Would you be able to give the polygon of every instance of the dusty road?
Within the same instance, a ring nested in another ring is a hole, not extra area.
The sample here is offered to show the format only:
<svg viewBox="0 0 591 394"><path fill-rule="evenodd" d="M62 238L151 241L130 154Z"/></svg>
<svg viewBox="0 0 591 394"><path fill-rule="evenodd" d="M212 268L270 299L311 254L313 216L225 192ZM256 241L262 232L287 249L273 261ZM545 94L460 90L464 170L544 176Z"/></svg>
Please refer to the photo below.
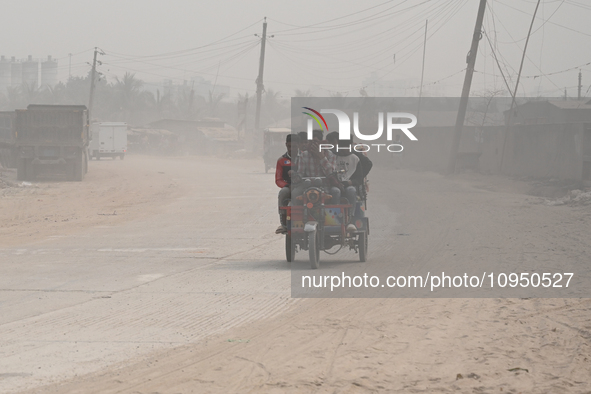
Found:
<svg viewBox="0 0 591 394"><path fill-rule="evenodd" d="M87 178L80 184L44 180L29 186L0 189L0 392L73 393L237 393L252 392L285 393L440 392L591 393L591 302L585 298L540 299L536 298L384 298L379 294L364 294L375 299L291 299L290 266L284 262L283 239L273 234L277 223L273 177L262 173L260 161L204 158L161 158L129 156L129 160L92 162ZM565 266L588 277L591 260L591 205L548 206L540 199L525 194L529 185L500 178L468 175L446 178L435 174L375 169L373 173L369 215L372 221L370 261L361 267L351 252L324 259L320 270L345 269L379 272L390 269L418 273L451 263L451 268L483 270L538 265L557 271Z"/></svg>

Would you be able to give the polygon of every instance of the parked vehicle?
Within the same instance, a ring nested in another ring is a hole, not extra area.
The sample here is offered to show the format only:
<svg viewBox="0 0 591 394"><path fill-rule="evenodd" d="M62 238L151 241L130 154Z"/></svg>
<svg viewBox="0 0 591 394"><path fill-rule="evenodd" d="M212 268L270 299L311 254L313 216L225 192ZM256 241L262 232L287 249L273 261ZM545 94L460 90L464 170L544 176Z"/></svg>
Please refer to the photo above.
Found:
<svg viewBox="0 0 591 394"><path fill-rule="evenodd" d="M17 165L18 151L15 144L16 140L16 135L14 125L15 111L0 111L0 164L5 168L16 168Z"/></svg>
<svg viewBox="0 0 591 394"><path fill-rule="evenodd" d="M307 250L309 257L311 268L316 270L320 266L320 251L334 254L344 247L354 250L358 253L360 262L366 262L368 254L369 218L365 217L362 208L366 204L363 200L357 201L352 204L346 203L346 199L342 199L341 204L333 205L325 204L325 200L332 198L325 192L326 188L323 184L322 178L311 178L311 185L306 189L301 197L301 205L292 202L290 206L280 208L286 210L288 232L285 239L286 260L290 262L294 260L298 251ZM347 227L351 223L355 225L356 231L348 231ZM339 248L334 251L328 251L335 247ZM361 198L365 198L365 194L359 194Z"/></svg>
<svg viewBox="0 0 591 394"><path fill-rule="evenodd" d="M53 170L65 173L69 180L81 181L87 172L88 156L87 151L89 140L87 109L82 105L29 105L26 110L16 110L16 146L18 150L17 175L18 180L32 180L40 173Z"/></svg>
<svg viewBox="0 0 591 394"><path fill-rule="evenodd" d="M276 165L278 158L286 152L285 142L286 140L286 136L291 133L291 129L287 128L269 128L264 130L263 137L263 155L265 170L266 174L269 169L274 169Z"/></svg>
<svg viewBox="0 0 591 394"><path fill-rule="evenodd" d="M89 145L89 152L90 158L94 158L99 161L101 157L110 157L114 158L118 157L123 160L126 152L127 152L127 124L122 122L102 122L100 123L93 123L91 126L91 134L92 138Z"/></svg>

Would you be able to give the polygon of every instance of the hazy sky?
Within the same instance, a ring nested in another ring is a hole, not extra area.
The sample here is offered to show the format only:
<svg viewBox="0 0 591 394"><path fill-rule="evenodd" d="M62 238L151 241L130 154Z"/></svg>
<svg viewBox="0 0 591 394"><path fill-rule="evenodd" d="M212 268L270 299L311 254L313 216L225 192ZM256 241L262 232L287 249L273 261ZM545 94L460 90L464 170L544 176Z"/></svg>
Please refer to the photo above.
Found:
<svg viewBox="0 0 591 394"><path fill-rule="evenodd" d="M96 45L106 53L98 57L103 63L98 69L111 81L130 71L154 88L167 78L179 83L197 76L231 87L231 95L255 91L260 45L263 18L267 17L268 37L264 74L265 88L280 91L283 97L290 97L295 89L310 90L327 95L338 92L355 97L373 71L383 80L406 80L409 85L420 82L425 21L428 20L424 89L427 95L459 96L479 0L423 0L365 1L339 0L311 1L252 0L248 1L130 0L17 0L3 0L1 18L4 33L0 53L6 56L44 58L51 55L59 61L59 80L68 78L70 54L72 76L85 75L89 70L93 49ZM524 64L521 95L562 95L566 86L570 97L576 97L578 67L583 71L583 95L591 93L591 55L591 3L587 0L541 0ZM508 79L509 85L513 88L536 0L488 0L484 26ZM507 90L486 39L481 40L472 91ZM532 76L555 73L538 78Z"/></svg>

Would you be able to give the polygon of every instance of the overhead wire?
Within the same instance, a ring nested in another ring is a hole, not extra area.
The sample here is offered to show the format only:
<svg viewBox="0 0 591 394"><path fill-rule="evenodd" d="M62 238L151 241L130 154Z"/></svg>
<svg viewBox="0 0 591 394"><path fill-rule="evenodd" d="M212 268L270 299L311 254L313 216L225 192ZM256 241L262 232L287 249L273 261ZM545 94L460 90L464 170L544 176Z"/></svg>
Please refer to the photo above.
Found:
<svg viewBox="0 0 591 394"><path fill-rule="evenodd" d="M282 50L297 52L298 51L309 54L311 50L307 49L300 49L291 43L288 43L274 39L274 43L270 44L276 51L281 53L284 57L289 58L289 57L285 52L284 54ZM416 30L407 35L407 38L411 38L414 33L422 32L423 28L422 23ZM450 9L449 3L445 4L444 2L443 6L448 6L443 9L441 3L438 7L440 8L439 12L445 11ZM361 64L357 62L348 62L352 64L357 64L363 67L362 69L367 69L369 65L365 64ZM383 62L383 53L389 51L382 49L376 54L381 57ZM314 69L317 73L317 68L318 64L314 62ZM418 35L417 39L421 39L422 35ZM396 42L392 45L399 45L399 42ZM334 74L334 69L331 69L331 74ZM368 56L364 56L364 60L368 58ZM443 17L447 16L447 14L443 14ZM389 55L387 59L392 59ZM327 57L327 56L323 54L321 55ZM404 42L404 40L400 40L400 41ZM294 59L289 59L292 61ZM406 47L401 48L405 49ZM365 45L367 46L367 42ZM412 44L413 42L409 43Z"/></svg>
<svg viewBox="0 0 591 394"><path fill-rule="evenodd" d="M260 23L263 19L260 19L248 26L220 39L204 45L187 49L176 51L168 52L160 54L152 55L136 55L131 57L139 59L140 58L145 58L162 57L173 56L190 52L192 52L215 45L219 44L224 42L231 37L244 31ZM110 53L121 56L131 56L115 52Z"/></svg>
<svg viewBox="0 0 591 394"><path fill-rule="evenodd" d="M591 37L591 34L562 25L555 22L552 22L548 20L548 23L566 29L586 36ZM514 10L524 14L529 15L527 12L514 7L507 4L499 0L496 0L496 2Z"/></svg>
<svg viewBox="0 0 591 394"><path fill-rule="evenodd" d="M320 27L323 31L337 29L347 28L353 25L369 22L374 22L378 19L383 19L399 11L394 11L390 13L385 13L385 12L393 9L406 2L407 1L403 1L385 10L382 10L370 16L359 19L339 25L327 26ZM285 33L285 32L302 29L317 28L318 25L332 22L332 21L346 18L353 15L357 15L368 10L379 7L377 5L364 10L349 14L345 16L305 26L299 26L291 29L275 31L275 35L290 35L294 33ZM425 0L420 3L412 6L409 8L415 8L423 4L433 1L434 0ZM306 33L298 32L297 34L309 34L310 32ZM389 2L381 3L381 5L386 4Z"/></svg>

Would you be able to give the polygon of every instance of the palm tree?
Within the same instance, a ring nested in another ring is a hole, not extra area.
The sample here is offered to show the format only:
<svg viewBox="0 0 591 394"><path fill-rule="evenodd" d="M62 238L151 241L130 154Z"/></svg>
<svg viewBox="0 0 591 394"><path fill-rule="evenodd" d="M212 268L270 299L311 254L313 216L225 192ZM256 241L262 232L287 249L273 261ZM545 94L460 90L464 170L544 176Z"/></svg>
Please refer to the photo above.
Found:
<svg viewBox="0 0 591 394"><path fill-rule="evenodd" d="M24 101L25 105L32 104L36 104L40 103L41 97L41 89L34 83L29 84L24 81L21 86L21 90L20 90L22 98Z"/></svg>
<svg viewBox="0 0 591 394"><path fill-rule="evenodd" d="M8 88L7 86L6 103L7 109L12 110L13 110L22 106L21 104L22 100L21 91L19 87L15 87L9 86Z"/></svg>
<svg viewBox="0 0 591 394"><path fill-rule="evenodd" d="M173 105L171 94L169 93L160 94L160 90L157 90L156 98L154 102L154 108L160 118L168 116L170 114L172 105Z"/></svg>
<svg viewBox="0 0 591 394"><path fill-rule="evenodd" d="M143 87L143 81L136 78L134 73L126 72L121 80L117 79L114 87L119 100L120 108L123 114L123 118L128 121L131 117L134 111L138 109L141 106L140 99L141 88Z"/></svg>
<svg viewBox="0 0 591 394"><path fill-rule="evenodd" d="M46 85L41 92L42 96L42 102L48 104L62 104L65 98L65 85L61 82L56 85L52 87L53 86Z"/></svg>
<svg viewBox="0 0 591 394"><path fill-rule="evenodd" d="M220 102L226 94L222 93L215 94L211 91L209 91L208 106L209 106L210 114L211 117L216 117L216 109Z"/></svg>

